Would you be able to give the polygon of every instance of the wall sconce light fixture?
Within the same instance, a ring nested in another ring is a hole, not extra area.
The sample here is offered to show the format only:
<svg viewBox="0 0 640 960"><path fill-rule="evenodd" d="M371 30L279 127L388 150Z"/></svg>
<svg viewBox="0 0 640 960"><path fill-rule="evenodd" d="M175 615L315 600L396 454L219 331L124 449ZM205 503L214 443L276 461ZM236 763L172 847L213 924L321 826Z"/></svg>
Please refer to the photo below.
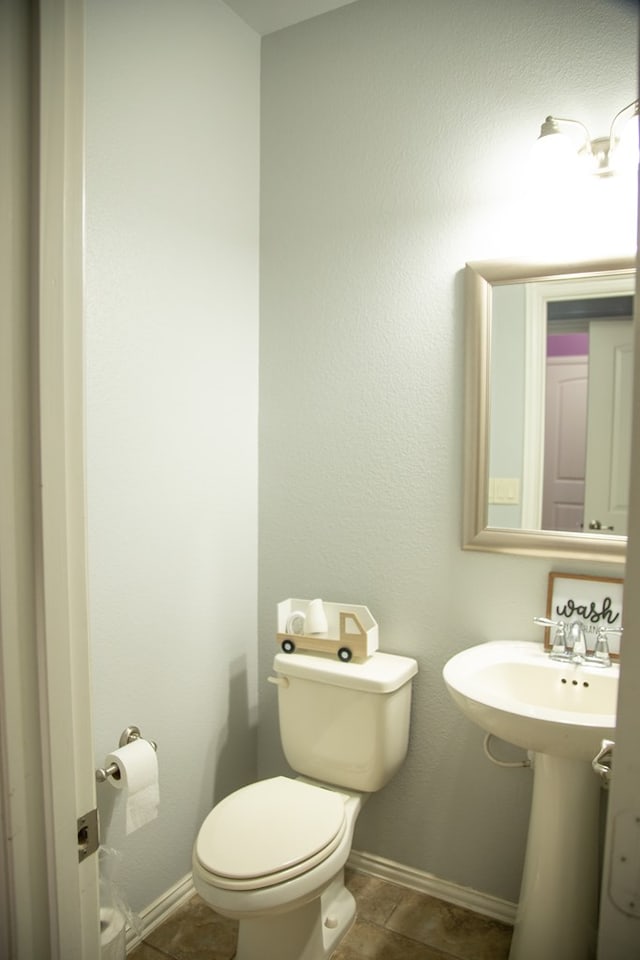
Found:
<svg viewBox="0 0 640 960"><path fill-rule="evenodd" d="M584 161L590 173L602 177L609 176L638 162L638 117L640 113L640 100L635 100L617 113L611 124L609 136L592 139L586 126L579 121L567 118L547 116L541 127L538 143L548 153L572 155ZM570 135L578 133L576 149L576 137Z"/></svg>

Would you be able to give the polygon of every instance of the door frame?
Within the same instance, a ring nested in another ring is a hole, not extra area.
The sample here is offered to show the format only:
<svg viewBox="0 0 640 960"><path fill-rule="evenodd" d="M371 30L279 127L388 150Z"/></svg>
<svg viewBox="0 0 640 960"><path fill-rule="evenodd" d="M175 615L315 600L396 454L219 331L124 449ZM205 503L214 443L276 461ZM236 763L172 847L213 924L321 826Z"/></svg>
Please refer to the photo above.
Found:
<svg viewBox="0 0 640 960"><path fill-rule="evenodd" d="M622 910L616 880L616 872L622 869L621 857L626 856L638 876L640 847L631 834L628 848L619 842L622 831L615 829L626 823L629 817L634 821L640 817L640 757L637 746L638 700L640 696L640 591L632 588L624 593L624 638L621 648L620 678L610 794L608 799L597 956L599 960L618 960L623 957L633 960L640 960L640 917L637 910ZM634 585L640 582L640 483L630 483L629 514L629 528L625 582ZM637 426L640 422L640 362L634 372L633 422L636 426L633 435L631 457L631 477L640 477L640 436ZM634 303L634 356L640 358L640 306L637 294ZM640 268L639 255L636 273Z"/></svg>
<svg viewBox="0 0 640 960"><path fill-rule="evenodd" d="M17 38L30 66L24 73L18 53L11 61L19 94L12 83L3 93L2 102L20 133L15 149L3 154L2 187L12 199L11 217L3 219L1 247L11 253L8 262L7 318L2 331L13 352L2 360L15 421L1 421L10 443L3 447L2 473L12 482L8 496L3 495L0 552L5 558L0 585L2 608L1 717L4 734L0 747L4 814L3 861L9 887L9 955L20 960L43 955L55 960L98 960L100 953L97 855L78 863L77 820L96 806L90 692L85 524L83 352L84 14L82 0L42 0L32 5L6 0L1 15L6 19L3 46L13 47Z"/></svg>

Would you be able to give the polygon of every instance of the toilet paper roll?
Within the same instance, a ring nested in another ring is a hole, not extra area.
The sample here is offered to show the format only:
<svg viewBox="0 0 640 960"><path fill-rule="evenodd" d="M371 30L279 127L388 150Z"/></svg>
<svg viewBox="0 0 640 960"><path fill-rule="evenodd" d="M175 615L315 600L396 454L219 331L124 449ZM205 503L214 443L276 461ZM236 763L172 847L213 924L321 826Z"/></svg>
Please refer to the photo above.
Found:
<svg viewBox="0 0 640 960"><path fill-rule="evenodd" d="M305 632L308 634L320 634L327 633L328 629L328 623L322 599L317 598L309 601L305 619Z"/></svg>
<svg viewBox="0 0 640 960"><path fill-rule="evenodd" d="M111 908L100 907L100 960L126 960L126 941L125 920L120 912Z"/></svg>
<svg viewBox="0 0 640 960"><path fill-rule="evenodd" d="M127 791L126 812L126 831L127 835L133 832L157 817L159 802L158 765L156 752L147 740L137 739L109 754L106 759L106 767L115 761L120 772L120 778L109 777L109 783L117 789Z"/></svg>

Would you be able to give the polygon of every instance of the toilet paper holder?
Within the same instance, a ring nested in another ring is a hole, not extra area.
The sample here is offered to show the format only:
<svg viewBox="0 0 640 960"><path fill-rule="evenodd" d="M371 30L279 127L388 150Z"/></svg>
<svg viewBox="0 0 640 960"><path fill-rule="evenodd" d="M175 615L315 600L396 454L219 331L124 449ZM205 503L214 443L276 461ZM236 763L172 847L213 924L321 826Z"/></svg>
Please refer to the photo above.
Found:
<svg viewBox="0 0 640 960"><path fill-rule="evenodd" d="M119 779L120 773L117 763L113 762L107 768L98 768L95 772L96 781L101 782L105 782L110 776L115 779ZM121 748L136 740L141 739L141 734L140 730L137 726L133 725L127 727L122 733L119 740L119 747ZM155 741L149 740L150 745L157 751L157 745Z"/></svg>

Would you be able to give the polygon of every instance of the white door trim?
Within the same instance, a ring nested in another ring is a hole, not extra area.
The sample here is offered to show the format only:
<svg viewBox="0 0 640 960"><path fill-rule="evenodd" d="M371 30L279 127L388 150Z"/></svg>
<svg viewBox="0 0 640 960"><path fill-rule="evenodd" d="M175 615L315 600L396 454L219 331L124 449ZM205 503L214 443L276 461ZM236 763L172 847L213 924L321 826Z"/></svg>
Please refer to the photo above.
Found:
<svg viewBox="0 0 640 960"><path fill-rule="evenodd" d="M631 477L636 479L630 484L629 527L625 581L630 587L624 594L624 636L621 646L621 663L611 787L608 803L597 955L599 960L618 960L622 957L634 960L640 959L640 916L637 907L638 872L640 860L637 836L627 845L619 843L620 828L629 816L635 823L640 815L640 757L637 745L638 701L640 694L640 592L637 588L640 578L640 484L636 481L640 474L640 363L636 363L634 376L633 431L631 458ZM634 306L635 337L634 342L635 358L640 357L640 304L637 291ZM620 894L626 882L626 873L630 874L627 909ZM625 863L631 866L625 871Z"/></svg>
<svg viewBox="0 0 640 960"><path fill-rule="evenodd" d="M4 218L0 241L11 280L2 298L9 308L3 324L2 379L9 410L2 415L2 462L3 493L0 511L0 571L2 651L0 675L3 739L1 743L3 806L8 826L2 844L9 886L10 956L16 960L45 956L51 960L98 960L100 954L97 856L78 864L77 818L95 806L87 619L84 505L83 364L83 145L84 28L82 0L40 0L36 14L20 0L3 3L2 53L19 38L24 44L10 60L13 79L21 80L16 104L13 83L1 98L21 136L2 154L1 187L9 192L11 217ZM17 61L26 51L31 67L20 73Z"/></svg>
<svg viewBox="0 0 640 960"><path fill-rule="evenodd" d="M86 569L83 352L84 15L83 0L40 0L40 189L38 339L39 384L41 565L39 583L41 594L39 633L43 667L41 692L44 721L42 732L48 825L50 903L56 929L52 929L53 955L63 960L92 960L99 956L99 914L96 854L78 865L77 818L96 806L91 712Z"/></svg>
<svg viewBox="0 0 640 960"><path fill-rule="evenodd" d="M0 865L6 890L0 938L0 955L13 958L44 957L49 953L49 915L46 870L44 787L40 744L39 669L35 619L36 595L34 580L34 484L33 447L31 443L34 385L31 352L31 292L33 277L33 260L30 239L33 194L28 161L33 154L30 86L35 65L32 61L36 19L30 4L9 0L0 6L0 105L3 135L0 139L0 388L0 788L2 795L2 861Z"/></svg>

